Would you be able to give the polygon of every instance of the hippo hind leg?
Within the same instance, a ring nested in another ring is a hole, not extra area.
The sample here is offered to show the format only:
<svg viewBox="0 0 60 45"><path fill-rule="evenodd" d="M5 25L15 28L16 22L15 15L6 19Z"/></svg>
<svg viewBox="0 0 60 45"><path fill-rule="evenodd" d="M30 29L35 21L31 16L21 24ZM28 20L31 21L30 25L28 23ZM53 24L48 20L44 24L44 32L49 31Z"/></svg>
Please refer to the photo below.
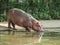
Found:
<svg viewBox="0 0 60 45"><path fill-rule="evenodd" d="M8 21L8 28L11 28L11 24L10 26L11 22L12 21Z"/></svg>
<svg viewBox="0 0 60 45"><path fill-rule="evenodd" d="M8 26L9 30L8 28L8 34L10 34L12 30L11 29L11 24L13 28L13 34L15 34L15 29L16 31L15 26L15 24L13 22L9 20L8 22Z"/></svg>
<svg viewBox="0 0 60 45"><path fill-rule="evenodd" d="M11 30L11 21L9 19L8 24L8 34L12 33L11 32L10 28Z"/></svg>
<svg viewBox="0 0 60 45"><path fill-rule="evenodd" d="M15 30L15 25L12 21L13 31L13 36L15 34L16 28Z"/></svg>
<svg viewBox="0 0 60 45"><path fill-rule="evenodd" d="M12 22L12 26L15 31L15 24L13 23Z"/></svg>

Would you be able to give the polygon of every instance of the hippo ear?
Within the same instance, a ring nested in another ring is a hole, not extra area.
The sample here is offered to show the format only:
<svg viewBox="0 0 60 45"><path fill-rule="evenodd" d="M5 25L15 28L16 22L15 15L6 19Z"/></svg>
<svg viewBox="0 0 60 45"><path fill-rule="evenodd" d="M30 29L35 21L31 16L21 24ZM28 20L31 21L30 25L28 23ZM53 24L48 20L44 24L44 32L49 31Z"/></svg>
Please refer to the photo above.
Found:
<svg viewBox="0 0 60 45"><path fill-rule="evenodd" d="M39 22L36 22L36 24L39 24Z"/></svg>

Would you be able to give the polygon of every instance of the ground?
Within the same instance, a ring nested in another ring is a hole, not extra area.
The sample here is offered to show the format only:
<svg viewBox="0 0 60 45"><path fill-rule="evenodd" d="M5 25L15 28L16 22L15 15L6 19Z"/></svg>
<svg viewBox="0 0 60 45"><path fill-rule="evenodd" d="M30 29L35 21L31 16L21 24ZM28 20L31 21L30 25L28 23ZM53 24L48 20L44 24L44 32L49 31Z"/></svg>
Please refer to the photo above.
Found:
<svg viewBox="0 0 60 45"><path fill-rule="evenodd" d="M60 45L60 20L43 20L45 21L41 20L40 21L40 22L43 28L44 28L44 32L42 33L44 33L41 39L41 42L38 42L40 37L36 35L36 36L32 34L37 34L34 32L26 32L24 31L25 29L21 27L16 26L17 31L18 30L15 34L16 35L12 35L12 31L10 35L9 36L7 31L0 31L0 45ZM8 29L7 26L7 22L0 22L0 30L7 30Z"/></svg>

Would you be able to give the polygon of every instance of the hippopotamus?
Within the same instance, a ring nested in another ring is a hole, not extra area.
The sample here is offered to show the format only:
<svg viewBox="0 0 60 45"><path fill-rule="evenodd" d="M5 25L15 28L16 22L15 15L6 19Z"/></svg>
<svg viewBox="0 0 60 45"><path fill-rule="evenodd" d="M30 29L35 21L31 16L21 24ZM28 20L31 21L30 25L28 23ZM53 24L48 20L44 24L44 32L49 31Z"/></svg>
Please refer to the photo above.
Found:
<svg viewBox="0 0 60 45"><path fill-rule="evenodd" d="M7 18L8 24L8 28L11 28L11 24L13 27L13 29L15 29L15 25L17 25L25 28L27 32L28 31L29 33L30 29L30 28L37 32L40 32L41 31L41 27L39 21L33 17L29 14L22 10L17 8L12 8L14 9L10 9L7 13Z"/></svg>

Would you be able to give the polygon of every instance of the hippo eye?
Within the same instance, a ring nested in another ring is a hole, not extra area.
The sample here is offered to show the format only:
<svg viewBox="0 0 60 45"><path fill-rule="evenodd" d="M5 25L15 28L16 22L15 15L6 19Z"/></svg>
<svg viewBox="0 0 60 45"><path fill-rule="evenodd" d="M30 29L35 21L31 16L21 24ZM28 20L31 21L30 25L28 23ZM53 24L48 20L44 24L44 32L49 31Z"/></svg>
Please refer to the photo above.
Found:
<svg viewBox="0 0 60 45"><path fill-rule="evenodd" d="M40 25L39 26L40 28Z"/></svg>
<svg viewBox="0 0 60 45"><path fill-rule="evenodd" d="M39 27L40 27L40 25L36 25Z"/></svg>

